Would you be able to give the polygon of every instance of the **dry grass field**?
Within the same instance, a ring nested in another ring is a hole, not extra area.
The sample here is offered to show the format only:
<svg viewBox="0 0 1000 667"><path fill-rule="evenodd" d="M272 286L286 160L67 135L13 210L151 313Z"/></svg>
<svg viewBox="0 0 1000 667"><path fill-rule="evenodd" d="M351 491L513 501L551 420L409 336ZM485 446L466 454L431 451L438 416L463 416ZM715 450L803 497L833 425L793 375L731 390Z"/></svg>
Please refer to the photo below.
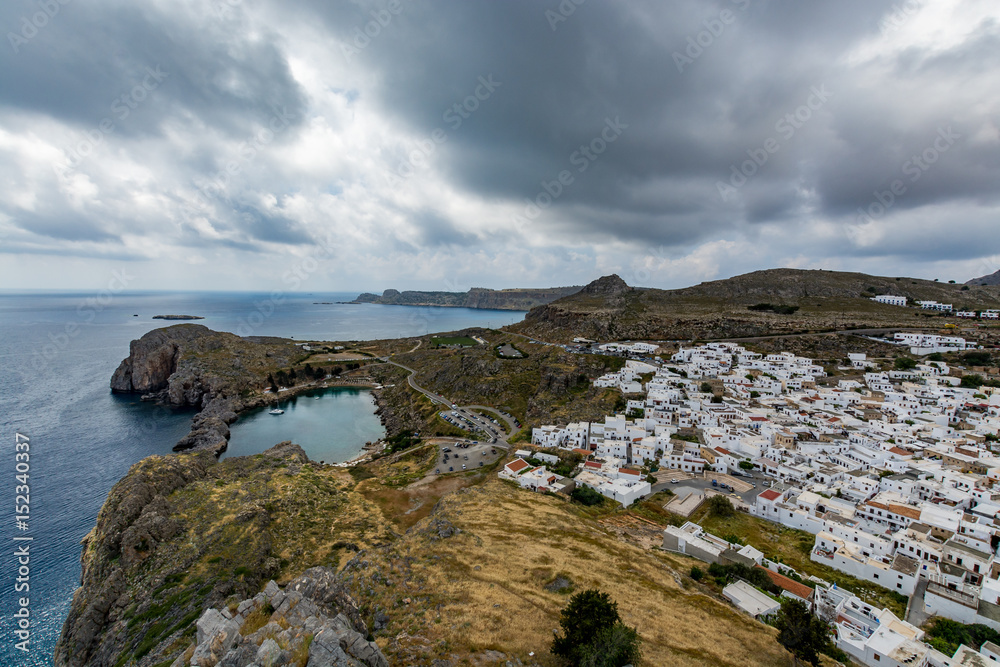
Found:
<svg viewBox="0 0 1000 667"><path fill-rule="evenodd" d="M495 478L444 496L426 517L409 527L398 542L366 553L354 579L355 593L368 606L388 611L391 632L377 637L394 663L427 665L435 658L450 658L457 664L477 664L477 656L489 663L489 650L548 666L559 664L547 653L560 612L573 592L595 587L608 592L618 603L624 622L637 627L644 641L645 665L792 665L791 656L775 641L775 631L700 592L686 576L695 561L640 546L620 538L616 528L577 512L562 499L527 493ZM376 503L398 517L399 506L376 499ZM375 489L358 489L366 496Z"/></svg>

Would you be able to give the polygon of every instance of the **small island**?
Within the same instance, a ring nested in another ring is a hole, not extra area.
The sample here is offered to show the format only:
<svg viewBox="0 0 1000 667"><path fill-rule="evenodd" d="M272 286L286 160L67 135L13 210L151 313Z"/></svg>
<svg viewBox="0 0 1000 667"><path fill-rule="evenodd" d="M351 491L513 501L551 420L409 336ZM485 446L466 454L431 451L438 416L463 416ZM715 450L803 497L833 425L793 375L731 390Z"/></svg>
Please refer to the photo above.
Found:
<svg viewBox="0 0 1000 667"><path fill-rule="evenodd" d="M169 315L157 315L152 317L152 319L171 320L200 320L205 318L201 316L187 315L180 315L173 314Z"/></svg>

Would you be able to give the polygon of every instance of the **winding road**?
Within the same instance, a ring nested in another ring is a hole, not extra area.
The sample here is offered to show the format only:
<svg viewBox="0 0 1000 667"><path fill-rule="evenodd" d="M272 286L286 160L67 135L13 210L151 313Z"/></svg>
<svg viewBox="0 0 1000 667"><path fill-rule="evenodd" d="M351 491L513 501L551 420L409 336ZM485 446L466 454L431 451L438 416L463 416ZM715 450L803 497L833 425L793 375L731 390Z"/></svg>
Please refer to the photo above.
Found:
<svg viewBox="0 0 1000 667"><path fill-rule="evenodd" d="M416 370L403 364L384 358L384 362L398 367L409 372L407 380L410 387L426 396L433 402L444 406L450 410L454 410L467 420L481 426L489 432L496 432L497 440L494 445L508 450L510 446L506 439L517 430L512 420L495 409L487 406L472 405L468 406L458 406L446 398L419 385L415 381ZM504 432L500 429L496 429L494 424L472 411L473 409L494 412L504 420L510 428L510 433Z"/></svg>

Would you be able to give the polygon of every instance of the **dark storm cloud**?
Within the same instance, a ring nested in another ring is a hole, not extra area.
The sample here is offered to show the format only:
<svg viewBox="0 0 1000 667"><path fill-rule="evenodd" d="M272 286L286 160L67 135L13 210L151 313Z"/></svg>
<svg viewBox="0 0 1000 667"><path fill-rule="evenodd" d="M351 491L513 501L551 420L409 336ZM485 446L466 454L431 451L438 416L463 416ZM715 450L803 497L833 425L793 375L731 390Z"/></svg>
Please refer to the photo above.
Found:
<svg viewBox="0 0 1000 667"><path fill-rule="evenodd" d="M177 7L115 2L94 3L74 2L67 4L25 44L11 45L9 34L0 71L0 104L20 110L39 112L89 129L108 117L115 121L117 134L157 133L166 119L186 120L235 137L248 133L255 123L265 122L277 107L288 107L300 118L305 99L289 73L287 63L275 35L262 35L263 39L246 40L243 34L247 29L236 12L224 16L212 11L213 3L205 3L202 11L192 15ZM0 25L17 30L24 17L38 14L39 3L21 0L4 4L0 12Z"/></svg>
<svg viewBox="0 0 1000 667"><path fill-rule="evenodd" d="M126 231L186 247L206 246L256 254L273 245L302 246L320 230L353 223L376 243L378 251L405 253L521 250L527 243L574 244L590 255L606 244L673 247L680 253L712 240L785 238L788 247L768 248L761 262L801 253L820 259L894 254L907 260L970 258L982 251L954 230L980 235L998 202L1000 90L988 73L1000 70L1000 21L988 12L929 41L907 31L930 10L968 10L963 3L927 2L901 15L898 0L648 0L635 2L364 0L349 3L216 0L197 2L67 2L28 38L15 39L42 5L18 0L0 5L0 25L7 34L0 70L0 119L19 142L0 133L0 175L15 185L0 206L0 221L55 241L122 244ZM421 201L375 184L432 137L434 150L416 170L444 183ZM38 176L28 167L40 141L65 151L72 171L60 181ZM507 225L471 220L469 199L515 210ZM864 233L909 229L888 247L863 244ZM77 166L73 151L95 133L108 139ZM810 220L841 228L837 239L809 237ZM127 221L133 200L149 207L132 229ZM120 171L127 158L149 168L141 177ZM32 187L33 199L14 196Z"/></svg>
<svg viewBox="0 0 1000 667"><path fill-rule="evenodd" d="M893 2L744 2L637 4L586 3L552 28L544 11L558 11L558 2L464 3L447 7L412 1L357 57L382 73L379 96L388 112L425 133L439 126L446 111L472 93L478 78L490 73L504 84L452 133L447 154L450 177L473 191L515 199L532 198L561 170L572 169L571 156L598 136L606 118L620 117L630 127L553 206L612 207L624 215L579 216L579 225L631 237L630 227L613 221L631 216L661 238L692 241L692 223L707 236L721 231L710 197L702 202L703 218L669 217L670 202L651 208L634 201L630 184L699 175L708 183L723 180L768 138L777 139L782 147L746 186L741 214L748 223L791 220L802 207L800 184L815 190L824 214L844 217L867 203L875 190L904 175L908 160L933 145L938 130L958 123L946 104L924 118L913 118L908 108L923 101L901 96L891 99L894 76L933 83L970 67L988 66L999 58L994 23L985 21L969 40L941 53L906 50L894 61L854 70L836 61L864 39L880 38L880 22L893 6ZM969 158L959 146L949 160L942 159L899 204L899 211L950 198L980 196L991 199L998 164L995 151ZM832 92L806 123L777 124L805 104L812 91L824 86ZM689 38L716 26L723 10L734 17L705 48L686 50ZM339 14L334 27L363 25L367 17L360 8L352 23ZM679 73L675 53L694 57ZM877 65L887 67L886 78L872 71Z"/></svg>

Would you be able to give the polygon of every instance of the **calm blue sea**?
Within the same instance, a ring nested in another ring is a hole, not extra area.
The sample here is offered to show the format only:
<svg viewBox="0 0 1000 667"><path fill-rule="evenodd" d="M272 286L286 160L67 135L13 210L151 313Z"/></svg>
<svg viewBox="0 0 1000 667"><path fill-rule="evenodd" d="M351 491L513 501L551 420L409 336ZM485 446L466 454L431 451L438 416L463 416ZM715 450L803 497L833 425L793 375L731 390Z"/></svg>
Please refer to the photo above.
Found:
<svg viewBox="0 0 1000 667"><path fill-rule="evenodd" d="M0 666L48 665L79 576L80 541L94 525L97 513L113 484L136 462L147 455L170 453L172 445L187 433L191 412L178 412L110 394L108 380L128 351L129 342L152 329L171 324L150 318L158 314L188 314L206 316L198 322L218 331L308 339L365 340L451 331L473 326L500 326L521 320L523 312L314 303L350 300L357 293L289 294L276 299L264 293L46 293L16 294L0 292L0 499L0 585ZM348 458L382 432L369 393L360 390L326 391L318 398L302 397L288 404L280 418L259 411L234 424L230 455L261 450L286 438L300 443L317 459ZM27 530L18 529L15 512L16 433L29 437L30 497ZM30 637L27 654L15 648L19 597L29 597ZM26 543L30 548L28 592L15 592L18 565L14 550ZM14 536L33 538L30 542L14 542Z"/></svg>

